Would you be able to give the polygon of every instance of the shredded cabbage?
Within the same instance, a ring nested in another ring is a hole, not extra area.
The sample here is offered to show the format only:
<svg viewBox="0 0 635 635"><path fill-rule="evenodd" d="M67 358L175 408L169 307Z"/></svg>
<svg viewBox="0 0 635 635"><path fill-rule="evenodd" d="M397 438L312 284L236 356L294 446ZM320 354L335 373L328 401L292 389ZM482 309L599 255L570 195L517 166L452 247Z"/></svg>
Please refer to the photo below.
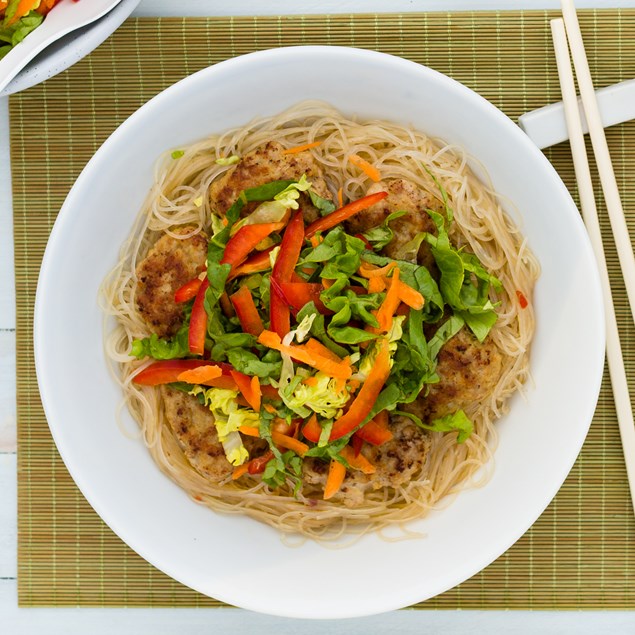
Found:
<svg viewBox="0 0 635 635"><path fill-rule="evenodd" d="M295 411L304 407L308 408L319 415L326 418L335 418L340 416L341 410L346 404L349 398L349 394L345 389L337 391L337 380L320 371L312 377L317 380L316 385L310 386L300 382L289 399L285 400L288 406Z"/></svg>
<svg viewBox="0 0 635 635"><path fill-rule="evenodd" d="M250 457L243 443L238 429L243 425L258 426L260 419L259 414L250 409L241 409L236 402L238 391L228 389L212 388L207 389L201 386L194 386L189 394L196 395L203 395L205 403L214 416L214 421L218 436L229 462L236 466L243 464Z"/></svg>

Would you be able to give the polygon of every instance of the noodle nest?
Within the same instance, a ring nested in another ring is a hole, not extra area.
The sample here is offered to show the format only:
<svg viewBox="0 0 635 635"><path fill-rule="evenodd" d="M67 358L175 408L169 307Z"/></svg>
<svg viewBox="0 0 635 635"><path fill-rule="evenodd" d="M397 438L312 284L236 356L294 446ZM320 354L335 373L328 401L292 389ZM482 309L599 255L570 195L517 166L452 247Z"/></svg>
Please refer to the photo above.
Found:
<svg viewBox="0 0 635 635"><path fill-rule="evenodd" d="M304 102L277 116L259 119L244 127L209 137L179 150L179 161L167 153L157 164L155 182L120 253L120 261L102 286L100 300L105 313L105 345L113 376L120 383L127 408L137 423L139 433L157 465L196 501L218 512L247 515L273 526L284 534L329 541L395 526L401 528L400 537L412 535L404 524L448 503L461 488L485 484L493 466L492 455L496 445L495 421L508 411L510 398L529 378L529 349L535 325L531 293L540 268L519 230L504 211L494 190L474 177L463 149L429 137L425 133L385 121L359 121L347 118L324 103ZM432 446L422 470L405 486L366 491L363 504L351 509L337 502L321 500L321 492L306 483L295 497L291 483L274 492L264 483L249 479L212 483L190 465L166 421L158 388L136 385L131 381L134 374L150 362L133 360L129 355L132 340L148 336L148 330L135 305L136 267L163 233L184 239L175 229L184 225L195 227L190 234L210 231L210 184L232 167L216 163L217 158L243 155L272 140L288 148L319 141L310 151L322 169L335 201L340 187L345 201L363 197L372 182L347 159L354 154L365 157L381 174L382 180L405 179L441 200L441 193L431 174L444 189L455 217L448 230L453 243L474 253L488 271L499 278L504 288L496 296L498 319L489 335L503 357L502 375L489 398L464 409L474 424L474 432L465 443L457 444L454 434L431 433ZM530 303L521 309L517 293L521 288Z"/></svg>

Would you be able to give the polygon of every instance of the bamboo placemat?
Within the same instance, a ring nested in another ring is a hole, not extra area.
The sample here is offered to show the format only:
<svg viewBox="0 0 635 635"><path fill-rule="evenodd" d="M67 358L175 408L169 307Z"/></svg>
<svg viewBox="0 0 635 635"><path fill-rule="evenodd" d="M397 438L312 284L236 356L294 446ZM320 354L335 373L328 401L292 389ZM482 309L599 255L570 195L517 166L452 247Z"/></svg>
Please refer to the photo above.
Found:
<svg viewBox="0 0 635 635"><path fill-rule="evenodd" d="M549 12L486 13L167 19L131 19L91 55L65 73L10 99L17 303L17 355L19 527L19 601L22 606L62 605L123 606L220 606L218 601L201 596L161 574L126 547L99 519L75 487L55 449L43 413L36 384L32 347L33 304L38 272L48 235L64 197L87 160L121 121L160 90L194 71L232 56L276 46L302 44L336 44L370 48L403 56L450 75L479 92L512 117L560 98L549 28ZM578 461L554 501L527 534L492 565L462 585L416 608L530 608L534 609L631 608L635 605L635 524L629 498L610 386L605 379L591 431ZM581 12L592 73L606 85L635 76L635 10ZM622 196L632 227L635 210L635 183L630 173L635 160L635 121L607 131ZM628 373L632 379L635 365L634 333L609 228L603 225ZM568 145L563 144L546 152L573 194L577 195ZM536 474L539 479L540 458L536 456Z"/></svg>

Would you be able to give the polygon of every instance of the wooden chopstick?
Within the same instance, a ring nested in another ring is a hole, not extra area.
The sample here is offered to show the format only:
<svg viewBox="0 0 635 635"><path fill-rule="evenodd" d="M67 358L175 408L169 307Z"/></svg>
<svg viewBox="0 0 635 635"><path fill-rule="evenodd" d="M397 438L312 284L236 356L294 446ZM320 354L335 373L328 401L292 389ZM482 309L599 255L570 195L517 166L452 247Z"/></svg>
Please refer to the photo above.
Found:
<svg viewBox="0 0 635 635"><path fill-rule="evenodd" d="M588 126L606 205L629 301L632 316L635 317L635 259L625 218L603 126L577 16L573 0L561 0L563 17L578 85Z"/></svg>
<svg viewBox="0 0 635 635"><path fill-rule="evenodd" d="M566 120L583 216L596 258L601 280L605 312L607 353L609 370L616 408L632 503L635 511L635 428L622 352L599 222L582 128L564 24L562 18L551 20L551 27Z"/></svg>

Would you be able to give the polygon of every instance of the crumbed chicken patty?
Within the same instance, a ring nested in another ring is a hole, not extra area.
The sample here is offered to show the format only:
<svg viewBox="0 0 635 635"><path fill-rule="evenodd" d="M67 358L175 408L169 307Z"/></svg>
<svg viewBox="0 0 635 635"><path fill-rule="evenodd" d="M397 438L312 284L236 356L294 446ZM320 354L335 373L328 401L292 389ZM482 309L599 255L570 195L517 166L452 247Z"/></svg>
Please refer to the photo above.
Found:
<svg viewBox="0 0 635 635"><path fill-rule="evenodd" d="M355 507L364 503L364 492L386 487L397 488L406 484L423 469L430 447L429 435L414 424L410 419L400 416L392 416L389 426L394 438L380 446L376 446L366 443L360 452L377 468L373 474L366 475L359 471L348 471L340 490L332 500L341 502L348 507ZM303 475L305 482L323 487L325 486L329 464L319 459L304 460Z"/></svg>
<svg viewBox="0 0 635 635"><path fill-rule="evenodd" d="M406 179L393 179L373 184L367 191L368 195L383 191L388 192L388 196L381 201L351 217L344 223L347 230L350 234L362 233L383 223L390 214L397 211L405 211L409 213L389 223L394 235L393 240L383 249L383 253L389 257L396 259L403 259L402 248L420 232L437 233L434 223L425 210L430 209L437 211L441 209L439 201ZM420 246L417 256L418 263L423 265L430 269L434 269L434 260L429 245L425 242Z"/></svg>
<svg viewBox="0 0 635 635"><path fill-rule="evenodd" d="M227 459L222 445L219 440L212 413L193 396L164 385L160 389L164 404L166 418L190 464L200 473L215 482L222 481L232 473L233 467ZM243 441L247 450L252 458L257 457L268 447L266 441L251 437L243 437Z"/></svg>
<svg viewBox="0 0 635 635"><path fill-rule="evenodd" d="M207 254L207 237L200 233L188 238L178 239L166 234L158 240L138 266L136 272L138 283L135 300L139 312L151 331L162 337L172 337L183 323L183 307L175 302L174 295L179 288L197 275L203 270ZM193 227L184 227L174 232L182 235L192 232Z"/></svg>
<svg viewBox="0 0 635 635"><path fill-rule="evenodd" d="M331 199L330 194L320 166L309 151L304 151L293 154L284 154L284 148L280 143L272 141L244 155L239 162L210 186L210 197L212 206L223 216L237 199L241 191L279 180L299 179L304 173L311 184L314 191L321 197ZM300 199L304 217L307 222L312 222L320 215L305 194ZM243 217L251 212L256 204L244 206L242 213Z"/></svg>
<svg viewBox="0 0 635 635"><path fill-rule="evenodd" d="M404 409L415 414L425 421L445 416L479 402L489 396L500 379L502 366L502 354L490 336L481 344L465 326L442 347L439 353L436 371L441 381L430 385L428 394L420 397L411 404L404 405Z"/></svg>

